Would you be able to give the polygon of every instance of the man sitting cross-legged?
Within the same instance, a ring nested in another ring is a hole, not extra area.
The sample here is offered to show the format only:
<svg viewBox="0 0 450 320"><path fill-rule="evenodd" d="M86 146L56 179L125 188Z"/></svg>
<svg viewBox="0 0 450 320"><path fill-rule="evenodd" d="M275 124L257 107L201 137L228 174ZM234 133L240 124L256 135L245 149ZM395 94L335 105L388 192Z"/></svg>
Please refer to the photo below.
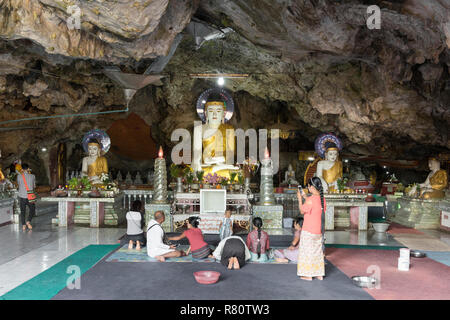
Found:
<svg viewBox="0 0 450 320"><path fill-rule="evenodd" d="M156 211L154 215L154 219L150 220L148 224L147 231L147 253L149 257L155 258L164 263L166 257L167 258L178 257L187 255L183 252L185 251L175 250L175 245L168 245L164 243L165 234L161 224L165 221L165 217L164 212L160 211Z"/></svg>

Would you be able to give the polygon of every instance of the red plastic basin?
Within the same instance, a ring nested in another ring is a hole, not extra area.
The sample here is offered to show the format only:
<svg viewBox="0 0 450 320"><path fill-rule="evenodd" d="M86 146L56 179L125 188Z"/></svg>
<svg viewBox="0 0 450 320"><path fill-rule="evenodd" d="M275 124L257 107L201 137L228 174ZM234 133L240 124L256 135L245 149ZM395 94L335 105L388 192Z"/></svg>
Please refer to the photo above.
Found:
<svg viewBox="0 0 450 320"><path fill-rule="evenodd" d="M199 272L194 272L194 276L197 282L201 284L212 284L217 282L220 276L220 273L215 271L197 271Z"/></svg>

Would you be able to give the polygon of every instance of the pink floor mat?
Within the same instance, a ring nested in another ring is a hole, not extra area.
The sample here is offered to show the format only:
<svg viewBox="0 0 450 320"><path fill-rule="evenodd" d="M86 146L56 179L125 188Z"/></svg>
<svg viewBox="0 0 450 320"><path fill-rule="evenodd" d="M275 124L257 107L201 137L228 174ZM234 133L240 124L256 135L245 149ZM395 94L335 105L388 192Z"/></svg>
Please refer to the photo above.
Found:
<svg viewBox="0 0 450 320"><path fill-rule="evenodd" d="M416 234L423 235L424 233L413 228L408 227L392 222L390 225L388 230L387 233L392 234Z"/></svg>
<svg viewBox="0 0 450 320"><path fill-rule="evenodd" d="M399 271L397 267L399 251L395 250L373 250L338 248L327 248L326 253L327 259L349 277L356 276L369 276L373 275L373 271L368 271L369 266L373 270L379 267L380 273L380 289L365 289L370 295L376 299L389 300L450 300L450 267L428 258L411 258L410 271Z"/></svg>

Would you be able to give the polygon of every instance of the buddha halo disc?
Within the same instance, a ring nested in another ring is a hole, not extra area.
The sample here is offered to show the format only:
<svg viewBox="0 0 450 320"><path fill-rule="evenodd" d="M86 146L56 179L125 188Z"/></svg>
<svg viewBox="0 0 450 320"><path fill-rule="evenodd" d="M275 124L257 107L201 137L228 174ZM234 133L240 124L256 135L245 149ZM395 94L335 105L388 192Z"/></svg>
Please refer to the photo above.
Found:
<svg viewBox="0 0 450 320"><path fill-rule="evenodd" d="M323 158L325 157L326 147L326 142L330 142L334 143L339 150L340 152L342 149L342 143L340 139L335 135L331 133L323 133L316 138L315 143L315 150L319 157Z"/></svg>
<svg viewBox="0 0 450 320"><path fill-rule="evenodd" d="M204 109L210 95L215 93L215 96L220 96L220 100L223 101L226 109L225 112L225 117L224 121L227 122L232 118L234 110L234 102L232 97L230 93L224 89L220 88L210 88L201 93L201 94L197 100L196 107L197 112L200 118L204 122L206 122L205 110ZM214 98L215 101L219 100L218 98Z"/></svg>
<svg viewBox="0 0 450 320"><path fill-rule="evenodd" d="M94 129L89 131L84 135L82 142L83 148L86 153L88 153L88 144L91 140L95 140L100 143L102 153L105 154L109 151L111 145L111 141L109 136L105 131L98 129Z"/></svg>

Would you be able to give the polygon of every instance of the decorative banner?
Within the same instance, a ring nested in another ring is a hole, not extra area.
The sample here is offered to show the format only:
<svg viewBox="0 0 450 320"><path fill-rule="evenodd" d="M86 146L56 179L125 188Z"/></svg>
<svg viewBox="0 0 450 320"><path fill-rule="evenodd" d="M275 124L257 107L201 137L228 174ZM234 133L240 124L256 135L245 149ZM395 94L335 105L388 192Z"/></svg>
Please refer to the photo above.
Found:
<svg viewBox="0 0 450 320"><path fill-rule="evenodd" d="M208 100L209 96L214 93L222 98L217 100L223 101L226 107L224 120L225 122L229 121L232 117L234 112L234 102L232 97L230 93L224 89L220 88L211 88L204 91L199 97L197 101L196 106L197 112L200 118L204 122L206 122L205 105Z"/></svg>
<svg viewBox="0 0 450 320"><path fill-rule="evenodd" d="M342 149L342 143L340 139L338 137L331 133L325 133L318 136L315 141L315 147L316 153L320 156L318 157L324 158L324 155L326 151L326 146L325 146L327 142L331 142L335 144L339 150L340 152Z"/></svg>
<svg viewBox="0 0 450 320"><path fill-rule="evenodd" d="M96 140L100 145L104 154L108 152L110 148L111 144L111 141L109 136L105 131L98 129L93 129L86 133L82 141L83 148L86 153L88 153L88 144L90 140Z"/></svg>

